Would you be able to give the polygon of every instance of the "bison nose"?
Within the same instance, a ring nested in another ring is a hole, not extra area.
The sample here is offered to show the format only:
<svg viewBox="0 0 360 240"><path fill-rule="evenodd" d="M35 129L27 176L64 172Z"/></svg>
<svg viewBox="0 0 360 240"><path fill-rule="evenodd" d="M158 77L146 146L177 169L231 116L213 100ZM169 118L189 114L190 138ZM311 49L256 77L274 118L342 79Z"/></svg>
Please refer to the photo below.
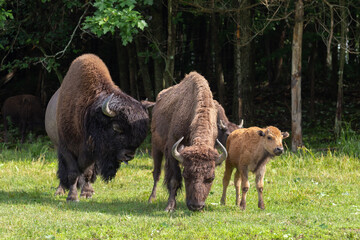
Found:
<svg viewBox="0 0 360 240"><path fill-rule="evenodd" d="M131 150L122 150L120 153L120 155L118 157L119 160L124 161L129 161L133 159L135 154L135 152Z"/></svg>
<svg viewBox="0 0 360 240"><path fill-rule="evenodd" d="M199 211L203 209L205 205L205 202L194 202L188 201L187 204L189 210L194 211Z"/></svg>
<svg viewBox="0 0 360 240"><path fill-rule="evenodd" d="M124 155L126 159L126 160L130 160L134 158L135 152L131 152L133 151L129 152L128 152L124 154Z"/></svg>
<svg viewBox="0 0 360 240"><path fill-rule="evenodd" d="M275 155L279 155L283 153L284 151L283 147L277 147L276 149L275 147L274 153Z"/></svg>

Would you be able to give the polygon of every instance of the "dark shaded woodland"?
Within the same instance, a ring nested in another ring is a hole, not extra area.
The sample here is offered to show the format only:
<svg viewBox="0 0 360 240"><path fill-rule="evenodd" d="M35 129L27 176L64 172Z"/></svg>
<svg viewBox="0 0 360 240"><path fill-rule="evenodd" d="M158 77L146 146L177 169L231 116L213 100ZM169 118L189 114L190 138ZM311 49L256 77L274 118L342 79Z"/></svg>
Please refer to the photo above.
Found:
<svg viewBox="0 0 360 240"><path fill-rule="evenodd" d="M309 144L327 143L335 139L344 124L354 130L360 130L360 80L359 56L360 32L360 6L356 0L309 0L285 1L255 0L229 1L223 0L200 1L174 0L162 1L124 1L114 0L98 1L38 0L28 4L23 0L0 2L0 105L9 97L20 94L32 94L40 97L44 107L59 86L72 60L84 53L95 53L107 64L113 79L122 90L139 100L145 99L154 100L159 91L180 81L189 71L198 71L208 80L215 99L223 105L230 120L237 123L244 118L244 127L274 125L285 131L292 132L300 130L298 146ZM294 89L301 93L294 99ZM301 108L293 109L296 101ZM298 46L298 51L293 46Z"/></svg>

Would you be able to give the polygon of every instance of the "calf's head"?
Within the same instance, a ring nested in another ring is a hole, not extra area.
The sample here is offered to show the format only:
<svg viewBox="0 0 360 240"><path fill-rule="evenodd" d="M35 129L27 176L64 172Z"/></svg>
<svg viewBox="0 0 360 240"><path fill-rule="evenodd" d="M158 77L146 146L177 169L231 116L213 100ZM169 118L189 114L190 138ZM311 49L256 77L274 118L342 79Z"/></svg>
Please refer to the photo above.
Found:
<svg viewBox="0 0 360 240"><path fill-rule="evenodd" d="M220 156L215 147L203 145L195 145L187 147L180 147L178 152L178 146L183 138L182 138L175 143L172 149L172 156L176 159L183 165L183 176L185 184L186 196L186 203L189 210L198 211L204 208L206 199L210 191L215 175L215 166L221 164L226 159L227 155L226 148L217 140L216 140L223 152Z"/></svg>
<svg viewBox="0 0 360 240"><path fill-rule="evenodd" d="M262 143L266 151L272 156L277 156L283 153L284 151L282 140L290 136L288 132L281 132L278 128L271 126L265 129L259 130L258 133L260 135Z"/></svg>

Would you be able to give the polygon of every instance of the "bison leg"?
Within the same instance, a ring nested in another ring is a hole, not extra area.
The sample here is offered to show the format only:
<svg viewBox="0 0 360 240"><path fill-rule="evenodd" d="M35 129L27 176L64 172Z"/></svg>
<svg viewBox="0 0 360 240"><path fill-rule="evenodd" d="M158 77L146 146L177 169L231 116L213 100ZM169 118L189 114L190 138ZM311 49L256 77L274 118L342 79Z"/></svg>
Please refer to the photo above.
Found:
<svg viewBox="0 0 360 240"><path fill-rule="evenodd" d="M77 188L77 184L79 177L81 174L77 165L77 162L75 157L69 152L65 150L60 146L59 145L58 154L58 158L59 164L58 175L60 179L60 183L64 186L69 187L69 191L67 199L67 201L79 201L78 197Z"/></svg>
<svg viewBox="0 0 360 240"><path fill-rule="evenodd" d="M227 161L226 160L225 173L224 171L223 184L223 191L221 200L221 204L224 205L226 204L226 194L227 188L229 184L232 173L234 167Z"/></svg>
<svg viewBox="0 0 360 240"><path fill-rule="evenodd" d="M264 203L263 196L264 177L266 169L265 166L264 167L258 170L256 174L256 180L255 178L256 184L256 186L258 194L258 207L263 210L264 209L265 209Z"/></svg>
<svg viewBox="0 0 360 240"><path fill-rule="evenodd" d="M153 148L152 153L154 161L153 177L154 183L151 195L150 196L148 202L151 203L156 197L156 192L157 184L159 180L161 173L161 168L163 156L163 153L160 151Z"/></svg>
<svg viewBox="0 0 360 240"><path fill-rule="evenodd" d="M85 171L83 175L81 175L80 179L84 178L83 179L85 182L82 187L81 193L80 196L81 197L91 198L92 196L95 192L92 187L91 182L94 182L96 177L95 168L93 163L92 165L88 167Z"/></svg>
<svg viewBox="0 0 360 240"><path fill-rule="evenodd" d="M176 206L176 197L178 189L181 187L181 183L182 179L181 170L178 164L177 160L171 157L170 160L171 161L167 160L165 168L166 169L165 176L165 181L167 184L167 186L169 193L168 203L166 209L165 207L165 211L170 212L174 210Z"/></svg>
<svg viewBox="0 0 360 240"><path fill-rule="evenodd" d="M85 182L85 183L82 188L81 192L80 197L89 198L93 197L91 196L96 192L93 189L93 188L90 182Z"/></svg>
<svg viewBox="0 0 360 240"><path fill-rule="evenodd" d="M65 194L65 187L60 183L58 187L57 188L56 193L55 191L55 196L60 195L60 196Z"/></svg>
<svg viewBox="0 0 360 240"><path fill-rule="evenodd" d="M245 210L246 208L246 196L247 192L249 189L250 185L248 179L248 172L247 168L245 168L240 170L241 182L242 196L240 204L240 208L241 210ZM236 188L238 189L237 192L240 191L239 187L237 186Z"/></svg>

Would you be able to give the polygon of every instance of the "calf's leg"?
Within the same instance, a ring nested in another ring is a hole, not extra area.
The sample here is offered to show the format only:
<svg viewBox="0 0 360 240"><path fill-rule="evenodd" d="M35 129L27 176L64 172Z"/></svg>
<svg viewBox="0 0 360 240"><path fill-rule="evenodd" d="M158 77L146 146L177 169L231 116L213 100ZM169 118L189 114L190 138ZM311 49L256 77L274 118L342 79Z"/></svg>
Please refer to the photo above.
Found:
<svg viewBox="0 0 360 240"><path fill-rule="evenodd" d="M224 171L223 184L223 191L221 200L221 204L224 205L226 204L226 193L232 173L234 167L227 161L226 160L225 173Z"/></svg>
<svg viewBox="0 0 360 240"><path fill-rule="evenodd" d="M266 169L265 166L264 167L258 170L256 174L256 179L255 179L257 191L258 193L258 207L261 209L265 209L264 203L263 196L264 177Z"/></svg>
<svg viewBox="0 0 360 240"><path fill-rule="evenodd" d="M248 172L247 167L245 168L241 168L239 172L240 172L241 180L242 198L241 197L240 208L241 210L245 210L246 208L246 196L247 192L249 189L250 185L248 179Z"/></svg>

